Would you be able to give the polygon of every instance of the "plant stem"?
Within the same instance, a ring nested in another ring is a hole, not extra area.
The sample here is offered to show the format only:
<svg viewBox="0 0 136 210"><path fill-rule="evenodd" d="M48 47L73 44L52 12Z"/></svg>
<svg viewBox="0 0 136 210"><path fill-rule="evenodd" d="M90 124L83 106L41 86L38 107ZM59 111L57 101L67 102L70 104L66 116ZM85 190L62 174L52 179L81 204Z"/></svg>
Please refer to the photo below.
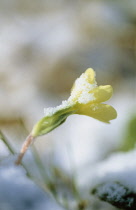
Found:
<svg viewBox="0 0 136 210"><path fill-rule="evenodd" d="M11 153L11 154L15 155L13 154L17 154L16 153L12 146L9 142L9 141L6 136L5 136L1 130L0 131L0 137L8 149ZM22 163L21 164L26 171L27 176L30 178L32 178L32 177L25 165Z"/></svg>
<svg viewBox="0 0 136 210"><path fill-rule="evenodd" d="M33 145L31 149L32 149L31 152L32 150L32 154L36 163L37 167L42 179L45 186L46 186L48 178L46 175L44 166L41 159L39 154L37 150L34 145Z"/></svg>
<svg viewBox="0 0 136 210"><path fill-rule="evenodd" d="M22 159L27 150L30 145L30 143L31 145L34 140L34 138L31 134L29 135L28 136L23 144L19 155L15 163L17 165L21 164Z"/></svg>
<svg viewBox="0 0 136 210"><path fill-rule="evenodd" d="M15 154L14 150L8 140L5 136L1 130L0 131L0 137L4 143L7 147L8 149L11 153L11 154Z"/></svg>

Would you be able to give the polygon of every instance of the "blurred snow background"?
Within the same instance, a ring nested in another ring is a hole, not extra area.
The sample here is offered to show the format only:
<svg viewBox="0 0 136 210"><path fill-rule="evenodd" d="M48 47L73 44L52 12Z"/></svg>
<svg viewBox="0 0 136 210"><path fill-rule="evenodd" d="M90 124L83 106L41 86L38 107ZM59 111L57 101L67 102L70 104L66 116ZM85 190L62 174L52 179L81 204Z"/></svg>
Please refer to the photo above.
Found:
<svg viewBox="0 0 136 210"><path fill-rule="evenodd" d="M70 90L75 79L90 66L96 70L98 84L102 85L111 84L114 89L114 94L112 99L108 103L114 106L118 113L118 118L109 125L104 124L88 117L75 115L68 118L64 124L49 134L40 138L35 142L35 146L41 157L47 171L46 165L52 164L62 169L68 174L76 173L82 179L83 171L91 172L97 163L101 163L101 161L117 151L122 143L128 122L135 114L136 98L136 85L135 81L136 71L136 0L125 1L108 1L104 0L90 1L85 0L73 1L59 0L55 1L37 0L30 1L22 0L18 1L16 0L4 1L0 0L0 5L0 126L14 148L18 152L26 136L31 130L35 122L43 116L43 108L58 105L69 96ZM9 200L4 193L0 192L0 202L7 202L6 207L0 207L1 210L19 209L14 204L18 196L22 206L24 192L18 184L17 192L21 191L22 197L16 192L16 198L12 198L13 202L9 204ZM34 166L30 150L24 159L30 170L36 176L38 176L37 171ZM1 161L8 156L9 152L1 140L0 155ZM116 209L95 200L93 209ZM8 180L3 178L2 187L9 192L13 190L12 185L7 189L8 182L13 179L9 172ZM49 199L51 207L48 204L48 210L56 209L60 207L52 207L53 202ZM40 194L39 190L35 187L35 191ZM40 202L33 197L34 202ZM37 207L42 210L41 206Z"/></svg>

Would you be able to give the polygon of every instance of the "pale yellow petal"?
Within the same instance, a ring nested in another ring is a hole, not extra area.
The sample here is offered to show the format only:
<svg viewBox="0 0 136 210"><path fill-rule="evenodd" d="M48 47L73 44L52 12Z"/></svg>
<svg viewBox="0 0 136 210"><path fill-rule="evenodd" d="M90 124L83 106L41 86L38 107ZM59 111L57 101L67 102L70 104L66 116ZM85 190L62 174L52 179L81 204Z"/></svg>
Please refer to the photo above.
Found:
<svg viewBox="0 0 136 210"><path fill-rule="evenodd" d="M96 103L104 102L110 99L113 93L113 89L112 86L108 85L104 86L100 86L96 88L91 91L94 95L94 98L96 98L92 101Z"/></svg>
<svg viewBox="0 0 136 210"><path fill-rule="evenodd" d="M93 84L97 81L95 81L95 75L96 77L95 72L92 68L88 68L85 72L84 74L88 83Z"/></svg>
<svg viewBox="0 0 136 210"><path fill-rule="evenodd" d="M77 110L76 114L86 115L101 121L107 123L109 123L109 121L115 119L117 117L117 113L115 109L111 106L106 104L94 104L90 106L88 106L84 105L83 107L78 110Z"/></svg>
<svg viewBox="0 0 136 210"><path fill-rule="evenodd" d="M72 89L71 94L68 100L69 102L76 103L81 103L85 104L92 100L93 100L93 94L91 93L90 92L97 87L97 84L95 80L95 73L93 69L90 68L86 70L85 73L84 73L78 78L76 80Z"/></svg>

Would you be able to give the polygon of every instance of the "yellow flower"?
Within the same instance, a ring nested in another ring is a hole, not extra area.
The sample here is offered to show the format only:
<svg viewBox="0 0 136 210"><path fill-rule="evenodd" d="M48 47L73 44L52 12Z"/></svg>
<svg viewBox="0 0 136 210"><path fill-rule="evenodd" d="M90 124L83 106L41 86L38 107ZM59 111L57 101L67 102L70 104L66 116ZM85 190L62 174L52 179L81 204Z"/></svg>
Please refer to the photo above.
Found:
<svg viewBox="0 0 136 210"><path fill-rule="evenodd" d="M76 80L70 97L68 100L69 101L73 102L77 111L74 113L77 114L86 115L94 118L103 122L108 123L110 122L108 121L115 119L117 116L116 110L111 106L106 104L102 104L102 102L104 102L110 99L113 93L113 90L111 86L109 85L101 86L97 86L97 84L95 78L95 73L93 69L90 68L88 69Z"/></svg>
<svg viewBox="0 0 136 210"><path fill-rule="evenodd" d="M106 123L109 123L109 121L115 119L117 116L116 110L111 106L106 104L102 104L102 102L104 102L108 100L112 95L113 91L111 86L110 85L102 86L97 86L97 84L95 78L95 73L93 69L89 68L76 80L72 89L70 97L65 101L63 101L61 105L54 108L51 108L45 109L45 117L43 118L38 122L37 122L29 136L26 139L26 140L23 145L17 160L16 163L17 165L20 164L23 157L27 149L37 136L43 135L49 132L57 127L63 123L64 123L68 116L72 114L76 114L85 115L89 116Z"/></svg>
<svg viewBox="0 0 136 210"><path fill-rule="evenodd" d="M116 110L111 106L106 104L102 104L102 102L104 102L108 100L112 96L113 90L111 86L109 85L101 86L97 86L97 84L95 78L95 73L93 69L89 68L76 80L72 89L70 97L65 101L63 101L61 105L54 108L49 108L45 109L45 117L40 120L34 127L31 134L35 137L38 136L43 135L49 132L64 122L69 115L74 114L86 115L106 123L109 123L109 121L115 119L117 116Z"/></svg>

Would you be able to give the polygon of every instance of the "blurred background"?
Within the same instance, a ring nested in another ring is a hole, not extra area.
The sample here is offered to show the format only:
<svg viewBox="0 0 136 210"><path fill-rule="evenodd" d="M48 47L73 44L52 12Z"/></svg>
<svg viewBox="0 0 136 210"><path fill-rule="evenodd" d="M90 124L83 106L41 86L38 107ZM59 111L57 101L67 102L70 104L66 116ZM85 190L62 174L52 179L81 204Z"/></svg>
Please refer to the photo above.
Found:
<svg viewBox="0 0 136 210"><path fill-rule="evenodd" d="M79 179L86 180L85 175L86 169L93 170L94 165L120 149L127 150L128 147L133 148L134 144L136 123L136 58L136 0L120 0L116 1L110 0L58 0L54 1L40 0L9 0L0 1L0 128L14 149L14 151L18 153L23 142L35 123L44 115L43 108L56 106L69 97L71 87L75 79L89 67L93 68L96 72L98 85L104 85L109 84L113 86L114 90L114 94L108 103L116 109L118 113L118 118L107 125L89 117L76 115L70 116L64 124L52 132L38 139L35 143L35 147L47 172L49 172L51 167L59 168L68 175L74 172ZM35 178L39 176L30 149L24 159L24 161ZM0 160L3 160L11 154L1 139L0 146ZM116 209L98 201L93 201L94 205L90 209ZM131 138L133 143L127 147L125 142ZM48 210L57 209L57 207L48 207ZM4 202L3 201L0 194L0 202ZM13 204L9 204L11 209ZM77 184L80 186L80 180ZM6 207L2 209L7 210Z"/></svg>

